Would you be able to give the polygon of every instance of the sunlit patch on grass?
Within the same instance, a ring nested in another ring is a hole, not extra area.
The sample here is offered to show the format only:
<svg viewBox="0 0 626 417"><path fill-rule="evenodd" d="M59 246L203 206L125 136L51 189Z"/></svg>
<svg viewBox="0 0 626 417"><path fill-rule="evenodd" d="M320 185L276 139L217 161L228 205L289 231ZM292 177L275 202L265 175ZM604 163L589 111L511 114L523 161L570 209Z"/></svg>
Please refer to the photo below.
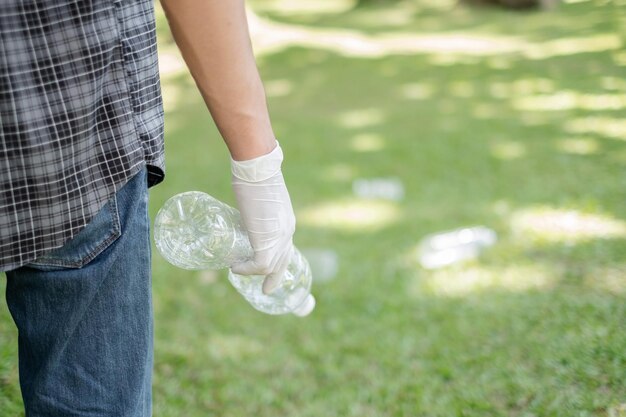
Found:
<svg viewBox="0 0 626 417"><path fill-rule="evenodd" d="M434 87L429 84L418 82L413 83L405 84L400 87L400 95L406 99L415 100L421 100L431 98L434 92Z"/></svg>
<svg viewBox="0 0 626 417"><path fill-rule="evenodd" d="M411 32L392 32L370 35L358 30L339 28L314 28L301 25L275 22L257 15L250 11L247 16L254 51L257 56L278 52L293 46L325 49L345 56L370 57L378 57L394 54L432 54L450 58L455 62L463 62L464 57L472 57L493 56L498 54L519 52L527 47L526 43L517 38L498 35L479 35L468 33L428 33L418 34Z"/></svg>
<svg viewBox="0 0 626 417"><path fill-rule="evenodd" d="M598 117L589 117L573 119L566 122L564 127L567 132L582 134L596 134L605 136L613 139L626 140L626 119L622 118Z"/></svg>
<svg viewBox="0 0 626 417"><path fill-rule="evenodd" d="M582 137L578 138L571 138L559 140L556 144L557 148L558 149L563 152L572 154L585 155L593 154L597 153L600 147L598 141L592 138Z"/></svg>
<svg viewBox="0 0 626 417"><path fill-rule="evenodd" d="M546 78L536 77L532 77L530 78L521 78L509 83L499 82L493 82L489 84L488 89L491 96L498 99L505 99L513 97L522 97L535 94L547 94L553 92L555 89L554 81Z"/></svg>
<svg viewBox="0 0 626 417"><path fill-rule="evenodd" d="M616 77L606 76L601 78L601 85L603 89L610 91L626 91L626 80Z"/></svg>
<svg viewBox="0 0 626 417"><path fill-rule="evenodd" d="M515 141L506 141L502 142L498 141L500 142L495 142L490 145L490 149L491 155L498 159L507 160L517 159L522 157L526 155L527 151L525 145L519 142Z"/></svg>
<svg viewBox="0 0 626 417"><path fill-rule="evenodd" d="M187 72L187 68L183 59L178 50L174 47L160 47L159 49L158 58L159 70L161 81L166 80Z"/></svg>
<svg viewBox="0 0 626 417"><path fill-rule="evenodd" d="M391 38L387 38L387 42L390 46L409 48L414 49L414 52L427 52L434 53L485 56L514 51L519 45L516 39L499 36L483 36L465 33L455 33L457 34L439 35L434 34L418 36L412 39L408 36L402 38L398 37L391 42Z"/></svg>
<svg viewBox="0 0 626 417"><path fill-rule="evenodd" d="M531 59L543 59L552 57L576 54L612 50L616 50L622 47L622 42L618 34L611 33L600 34L584 37L578 37L562 38L546 42L527 45L524 51L524 55Z"/></svg>
<svg viewBox="0 0 626 417"><path fill-rule="evenodd" d="M246 357L257 355L263 351L263 345L259 342L251 338L238 335L232 335L216 334L211 336L208 342L208 350L212 357L219 359L240 359Z"/></svg>
<svg viewBox="0 0 626 417"><path fill-rule="evenodd" d="M283 0L265 0L255 4L255 10L271 12L277 14L286 16L300 14L331 14L344 12L349 10L355 6L356 0L301 0L297 1Z"/></svg>
<svg viewBox="0 0 626 417"><path fill-rule="evenodd" d="M494 104L490 103L476 103L472 108L472 115L479 119L488 119L493 118L498 115L499 109Z"/></svg>
<svg viewBox="0 0 626 417"><path fill-rule="evenodd" d="M513 102L514 109L523 110L531 110L554 111L575 109L592 110L617 110L626 108L626 94L586 94L575 91L566 90L548 95L539 95L516 98Z"/></svg>
<svg viewBox="0 0 626 417"><path fill-rule="evenodd" d="M289 95L293 89L293 84L290 80L284 79L273 80L265 81L264 84L265 92L268 97L277 97Z"/></svg>
<svg viewBox="0 0 626 417"><path fill-rule="evenodd" d="M512 214L510 222L514 234L524 240L553 243L575 243L595 239L621 238L626 236L626 222L611 217L607 215L584 213L579 211L541 206L516 211Z"/></svg>
<svg viewBox="0 0 626 417"><path fill-rule="evenodd" d="M389 201L349 199L323 203L307 208L298 212L297 215L299 225L332 229L356 232L369 232L379 230L396 222L401 218L401 211L397 204Z"/></svg>
<svg viewBox="0 0 626 417"><path fill-rule="evenodd" d="M442 11L447 11L454 7L458 4L456 0L423 0L419 3L421 7L426 7L430 9L434 9Z"/></svg>
<svg viewBox="0 0 626 417"><path fill-rule="evenodd" d="M459 65L463 63L463 56L456 54L443 53L441 54L435 54L430 57L429 62L434 65L441 66L454 66Z"/></svg>
<svg viewBox="0 0 626 417"><path fill-rule="evenodd" d="M385 142L380 134L368 133L356 134L351 140L351 144L350 145L352 149L358 152L373 152L382 150L385 146Z"/></svg>
<svg viewBox="0 0 626 417"><path fill-rule="evenodd" d="M554 81L546 78L536 77L530 78L523 78L515 80L511 85L513 92L517 94L524 95L542 93L549 93L555 90L555 86Z"/></svg>
<svg viewBox="0 0 626 417"><path fill-rule="evenodd" d="M467 81L453 81L449 86L450 93L456 97L465 98L469 98L475 95L475 88L473 84Z"/></svg>
<svg viewBox="0 0 626 417"><path fill-rule="evenodd" d="M347 111L338 116L338 123L342 126L348 128L358 128L376 125L383 123L385 120L385 116L381 109L377 108L370 108L366 109L359 109Z"/></svg>
<svg viewBox="0 0 626 417"><path fill-rule="evenodd" d="M257 54L275 53L291 46L328 49L345 56L378 57L393 54L432 54L437 61L432 62L438 65L451 65L462 61L463 57L496 57L500 55L519 53L531 59L542 59L559 56L619 49L623 44L618 34L608 33L582 37L562 38L546 42L533 43L516 37L499 35L481 35L462 32L441 34L437 33L426 33L418 34L410 32L402 33L396 32L368 35L362 31L338 28L312 28L300 25L274 22L258 16L251 11L247 14L254 49ZM302 13L304 4L311 4L314 8L323 3L311 2L292 2L284 1L298 8L298 13ZM505 70L509 64L499 58L491 63ZM289 14L287 6L280 9L280 13Z"/></svg>
<svg viewBox="0 0 626 417"><path fill-rule="evenodd" d="M338 163L330 166L322 170L322 174L325 179L329 181L339 181L343 182L348 181L352 181L356 174L354 168L347 164L342 163Z"/></svg>
<svg viewBox="0 0 626 417"><path fill-rule="evenodd" d="M547 288L554 284L558 274L543 265L512 265L493 267L489 266L473 265L469 266L459 265L439 270L424 272L416 275L411 289L414 294L430 293L441 296L460 297L489 290L498 290L514 292L526 291L533 289Z"/></svg>
<svg viewBox="0 0 626 417"><path fill-rule="evenodd" d="M501 82L493 82L489 84L488 89L491 96L498 99L504 99L510 97L512 88L510 84L505 83Z"/></svg>
<svg viewBox="0 0 626 417"><path fill-rule="evenodd" d="M181 100L183 96L182 91L182 87L179 83L173 82L164 82L164 88L162 88L162 92L163 108L165 112L170 112L174 111L178 108L181 103Z"/></svg>
<svg viewBox="0 0 626 417"><path fill-rule="evenodd" d="M519 118L523 125L528 126L538 126L550 124L552 123L549 112L533 111L528 111L524 112L519 112Z"/></svg>
<svg viewBox="0 0 626 417"><path fill-rule="evenodd" d="M609 292L613 294L620 295L626 293L626 264L620 264L622 265L617 265L593 268L590 272L586 274L583 283L586 287Z"/></svg>
<svg viewBox="0 0 626 417"><path fill-rule="evenodd" d="M511 204L506 200L498 200L493 202L491 206L491 210L497 215L503 217L503 216L507 216L510 214L511 210Z"/></svg>

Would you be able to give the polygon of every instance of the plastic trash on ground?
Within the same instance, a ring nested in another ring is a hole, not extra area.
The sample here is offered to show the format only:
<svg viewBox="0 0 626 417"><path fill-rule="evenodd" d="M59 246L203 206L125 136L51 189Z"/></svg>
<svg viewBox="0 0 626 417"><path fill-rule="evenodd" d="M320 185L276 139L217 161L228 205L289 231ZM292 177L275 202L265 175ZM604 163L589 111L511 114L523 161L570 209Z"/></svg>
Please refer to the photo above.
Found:
<svg viewBox="0 0 626 417"><path fill-rule="evenodd" d="M352 185L353 191L355 195L362 198L373 199L377 198L394 201L401 201L405 195L404 185L400 179L395 177L390 177L388 178L374 178L368 179L362 178L354 180Z"/></svg>
<svg viewBox="0 0 626 417"><path fill-rule="evenodd" d="M418 255L420 264L427 269L435 269L440 268L466 260L476 258L485 249L495 244L497 239L495 231L483 226L473 226L429 235L423 238L418 247Z"/></svg>

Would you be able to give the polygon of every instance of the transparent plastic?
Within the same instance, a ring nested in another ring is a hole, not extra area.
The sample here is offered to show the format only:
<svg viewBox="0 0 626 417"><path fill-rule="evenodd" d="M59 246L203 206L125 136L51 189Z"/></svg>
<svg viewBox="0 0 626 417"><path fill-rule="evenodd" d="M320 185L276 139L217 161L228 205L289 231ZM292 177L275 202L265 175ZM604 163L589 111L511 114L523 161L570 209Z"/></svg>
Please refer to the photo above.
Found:
<svg viewBox="0 0 626 417"><path fill-rule="evenodd" d="M483 226L475 226L438 233L426 236L419 244L418 254L420 263L424 268L431 269L439 268L465 260L475 258L486 248L495 244L497 238L496 233L492 230Z"/></svg>
<svg viewBox="0 0 626 417"><path fill-rule="evenodd" d="M399 201L403 200L405 193L404 186L402 182L399 178L391 177L389 178L373 178L369 179L361 178L354 180L352 186L354 194L362 198L373 199L381 199L393 201Z"/></svg>
<svg viewBox="0 0 626 417"><path fill-rule="evenodd" d="M157 214L154 225L154 237L157 249L167 261L178 267L191 270L228 268L232 265L252 258L253 251L238 211L203 192L192 191L176 195L166 201ZM294 248L294 254L280 286L267 296L262 291L263 276L247 276L235 274L229 268L229 281L237 290L255 309L268 314L281 314L292 313L299 316L307 316L315 308L315 299L310 293L312 281L311 270L307 261L298 250Z"/></svg>

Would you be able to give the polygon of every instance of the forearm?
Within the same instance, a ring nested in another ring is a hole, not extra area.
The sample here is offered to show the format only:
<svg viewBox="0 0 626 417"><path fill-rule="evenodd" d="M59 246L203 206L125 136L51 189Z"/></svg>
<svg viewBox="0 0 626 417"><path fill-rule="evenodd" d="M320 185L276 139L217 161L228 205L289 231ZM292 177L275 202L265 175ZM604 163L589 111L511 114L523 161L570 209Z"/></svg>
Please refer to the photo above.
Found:
<svg viewBox="0 0 626 417"><path fill-rule="evenodd" d="M265 94L253 54L245 12L244 0L161 0L172 34L214 120L233 158L237 160L251 159L269 152L275 147L275 138L271 125Z"/></svg>

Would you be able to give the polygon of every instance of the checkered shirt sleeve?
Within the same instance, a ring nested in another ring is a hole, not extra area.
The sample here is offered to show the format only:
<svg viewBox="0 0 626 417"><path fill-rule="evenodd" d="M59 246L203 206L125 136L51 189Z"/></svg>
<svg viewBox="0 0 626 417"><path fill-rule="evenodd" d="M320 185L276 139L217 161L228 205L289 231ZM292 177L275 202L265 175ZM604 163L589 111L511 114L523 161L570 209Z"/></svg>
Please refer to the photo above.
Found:
<svg viewBox="0 0 626 417"><path fill-rule="evenodd" d="M0 5L0 271L18 267L63 244L79 232L122 185L144 166L148 168L150 186L160 182L164 176L163 113L158 68L153 0L1 0Z"/></svg>

